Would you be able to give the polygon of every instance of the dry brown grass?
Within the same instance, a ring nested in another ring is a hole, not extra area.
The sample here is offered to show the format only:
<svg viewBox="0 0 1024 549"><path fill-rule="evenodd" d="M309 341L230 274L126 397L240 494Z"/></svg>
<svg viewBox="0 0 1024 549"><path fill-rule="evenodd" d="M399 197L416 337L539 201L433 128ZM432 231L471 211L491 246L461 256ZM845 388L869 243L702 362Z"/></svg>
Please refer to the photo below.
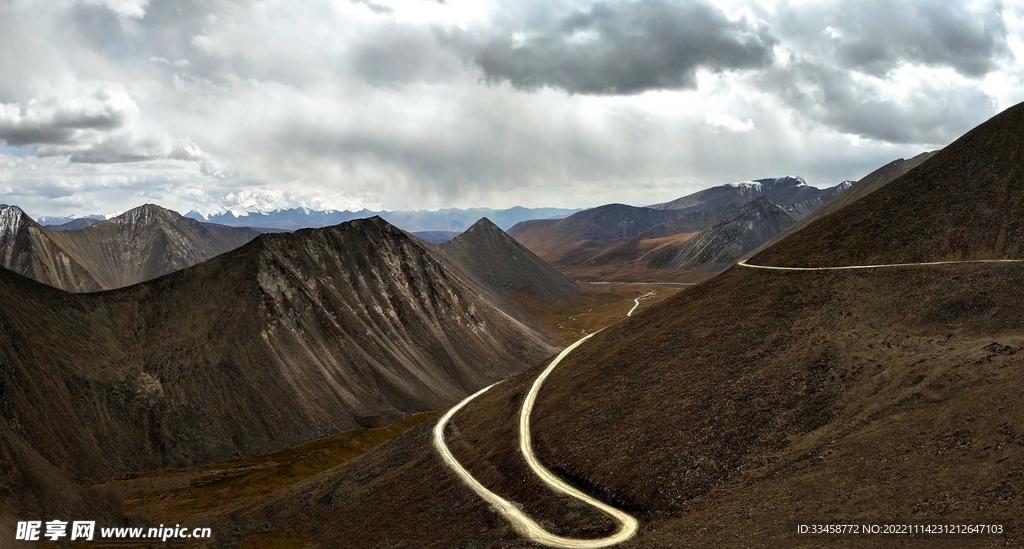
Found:
<svg viewBox="0 0 1024 549"><path fill-rule="evenodd" d="M634 306L634 298L653 292L653 296L641 300L636 313L655 304L690 286L684 283L679 284L612 282L582 282L581 292L572 298L556 302L545 301L528 294L514 294L510 298L516 305L535 318L545 328L561 338L561 343L570 343L587 334L592 333L625 318L626 313Z"/></svg>
<svg viewBox="0 0 1024 549"><path fill-rule="evenodd" d="M585 281L632 282L630 283L645 282L698 283L710 277L707 273L677 269L666 269L652 268L638 262L631 262L625 264L594 266L580 265L561 269L568 276L576 280Z"/></svg>
<svg viewBox="0 0 1024 549"><path fill-rule="evenodd" d="M436 416L436 411L411 415L385 428L347 431L324 439L274 453L187 469L154 471L129 480L112 481L99 487L123 495L122 510L126 516L137 516L154 523L180 522L184 524L194 524L197 518L222 514L362 455L384 442ZM276 547L280 545L265 544L260 547Z"/></svg>

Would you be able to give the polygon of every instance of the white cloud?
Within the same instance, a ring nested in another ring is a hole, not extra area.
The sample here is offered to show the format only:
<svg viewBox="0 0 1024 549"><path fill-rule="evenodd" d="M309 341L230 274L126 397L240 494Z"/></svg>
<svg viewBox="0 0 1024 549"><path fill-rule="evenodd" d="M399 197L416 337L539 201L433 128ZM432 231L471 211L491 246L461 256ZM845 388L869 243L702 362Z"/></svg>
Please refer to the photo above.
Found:
<svg viewBox="0 0 1024 549"><path fill-rule="evenodd" d="M494 37L522 49L534 48L553 33L544 13L586 12L591 3L398 0L338 0L183 3L170 0L69 1L48 3L0 3L0 48L13 53L0 59L0 201L21 201L36 214L86 213L123 210L148 200L186 211L194 206L376 208L533 205L586 206L609 201L654 203L710 184L792 173L822 186L857 177L890 160L942 144L999 109L1023 100L1024 10L1019 2L1002 4L1001 23L988 15L994 5L979 1L963 10L977 19L951 29L916 28L905 36L873 34L870 43L857 30L886 22L882 2L845 4L732 0L721 4L723 25L759 34L770 44L761 65L729 64L694 69L691 89L658 89L658 77L643 80L656 87L641 93L597 96L540 87L529 92L490 80L454 36ZM574 29L559 43L588 43L573 55L604 46L595 30L629 33L628 24L618 20ZM947 22L960 8L912 1L896 11L901 20L938 5ZM1006 27L1005 46L978 33ZM648 24L644 47L657 48L659 34ZM625 64L612 77L651 68ZM856 9L857 20L837 16Z"/></svg>
<svg viewBox="0 0 1024 549"><path fill-rule="evenodd" d="M162 130L153 128L143 120L138 106L120 84L107 82L92 86L92 90L76 90L61 96L44 96L31 99L23 103L0 103L0 139L12 146L32 148L39 157L66 156L74 162L95 163L109 163L132 162L162 158L185 160L203 160L206 154L189 138L174 138Z"/></svg>
<svg viewBox="0 0 1024 549"><path fill-rule="evenodd" d="M151 0L83 0L83 4L101 6L108 9L119 17L140 19L146 14L146 8Z"/></svg>
<svg viewBox="0 0 1024 549"><path fill-rule="evenodd" d="M754 129L754 124L752 120L748 118L743 122L729 115L720 113L712 113L707 115L705 121L710 127L739 133L749 132Z"/></svg>

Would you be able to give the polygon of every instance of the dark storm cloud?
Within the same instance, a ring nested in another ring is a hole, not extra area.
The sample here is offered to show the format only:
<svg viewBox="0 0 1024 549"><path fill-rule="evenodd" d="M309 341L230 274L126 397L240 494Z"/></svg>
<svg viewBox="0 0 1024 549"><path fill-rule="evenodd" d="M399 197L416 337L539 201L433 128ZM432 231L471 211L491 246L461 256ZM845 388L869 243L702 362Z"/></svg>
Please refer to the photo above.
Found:
<svg viewBox="0 0 1024 549"><path fill-rule="evenodd" d="M972 86L955 87L919 82L901 98L885 93L875 82L865 78L857 79L849 71L801 60L796 60L787 67L778 69L764 76L761 82L764 89L772 91L804 118L818 122L841 132L890 143L945 144L995 113L996 105L984 92Z"/></svg>
<svg viewBox="0 0 1024 549"><path fill-rule="evenodd" d="M806 47L832 47L835 51L835 60L839 66L879 76L884 75L904 62L936 66L948 66L965 76L978 77L996 69L1000 58L1008 55L1007 32L1000 3L977 9L968 8L968 2L919 0L896 2L888 0L865 0L861 1L810 5L782 10L779 27L785 35L794 37Z"/></svg>
<svg viewBox="0 0 1024 549"><path fill-rule="evenodd" d="M82 105L67 105L52 101L26 105L0 105L0 139L10 146L19 147L52 144L62 145L74 143L82 130L107 131L121 127L125 121L125 113L113 99L102 92L91 98L94 100Z"/></svg>
<svg viewBox="0 0 1024 549"><path fill-rule="evenodd" d="M0 2L0 190L44 185L94 189L73 195L104 212L131 206L132 196L163 192L170 206L257 204L269 208L321 203L325 207L422 207L499 204L525 199L577 206L597 200L651 202L642 185L687 180L695 186L788 173L828 183L859 176L892 159L945 143L1022 96L1024 74L1007 49L1022 35L1020 8L936 0L826 2L730 1L720 9L707 0L524 0L515 2L411 0L62 0L56 3ZM120 90L107 109L94 95L98 89ZM109 180L125 182L124 193L106 191ZM3 150L3 144L21 147L17 156Z"/></svg>
<svg viewBox="0 0 1024 549"><path fill-rule="evenodd" d="M659 0L641 0L634 2L599 2L582 9L568 10L542 3L522 21L509 21L489 29L483 34L457 34L449 37L452 43L463 49L489 81L507 81L517 88L530 90L545 86L560 88L572 93L591 94L633 94L655 89L694 88L696 69L722 70L763 67L771 63L774 40L766 28L745 20L731 21L718 9L702 2L671 2Z"/></svg>

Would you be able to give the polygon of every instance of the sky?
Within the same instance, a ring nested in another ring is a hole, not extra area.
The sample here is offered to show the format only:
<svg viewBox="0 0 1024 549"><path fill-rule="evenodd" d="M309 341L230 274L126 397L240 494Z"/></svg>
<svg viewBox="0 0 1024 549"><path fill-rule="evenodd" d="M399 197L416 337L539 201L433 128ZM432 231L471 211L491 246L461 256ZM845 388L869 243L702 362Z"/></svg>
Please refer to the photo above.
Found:
<svg viewBox="0 0 1024 549"><path fill-rule="evenodd" d="M117 212L148 202L182 211L224 208L429 209L448 207L587 207L613 202L641 205L665 201L720 183L796 174L819 188L860 177L892 160L939 148L1024 97L1024 2L743 0L711 1L415 0L47 0L0 0L0 202L18 204L33 216Z"/></svg>

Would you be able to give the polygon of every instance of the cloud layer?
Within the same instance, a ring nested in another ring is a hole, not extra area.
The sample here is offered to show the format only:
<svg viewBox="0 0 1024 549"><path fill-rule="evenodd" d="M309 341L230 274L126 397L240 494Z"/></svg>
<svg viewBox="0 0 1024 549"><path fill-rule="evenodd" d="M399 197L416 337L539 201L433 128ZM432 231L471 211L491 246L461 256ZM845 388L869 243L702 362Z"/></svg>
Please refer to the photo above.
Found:
<svg viewBox="0 0 1024 549"><path fill-rule="evenodd" d="M824 186L860 176L893 159L943 145L1004 108L1023 100L1024 9L1019 2L847 2L730 0L726 2L647 0L486 2L414 0L202 2L198 0L58 0L50 3L0 3L0 124L0 201L20 203L35 215L117 211L151 200L185 211L195 206L430 208L450 206L588 206L610 201L653 203L725 181L792 174Z"/></svg>
<svg viewBox="0 0 1024 549"><path fill-rule="evenodd" d="M600 2L582 5L551 2L517 4L517 9L526 11L506 15L507 19L477 31L456 33L449 39L467 52L468 56L490 81L507 81L517 88L528 91L547 85L573 93L611 95L634 94L650 90L696 88L696 70L701 68L716 71L765 67L771 63L772 48L776 41L765 26L743 19L732 21L720 10L704 2L673 2L661 0L638 2Z"/></svg>

